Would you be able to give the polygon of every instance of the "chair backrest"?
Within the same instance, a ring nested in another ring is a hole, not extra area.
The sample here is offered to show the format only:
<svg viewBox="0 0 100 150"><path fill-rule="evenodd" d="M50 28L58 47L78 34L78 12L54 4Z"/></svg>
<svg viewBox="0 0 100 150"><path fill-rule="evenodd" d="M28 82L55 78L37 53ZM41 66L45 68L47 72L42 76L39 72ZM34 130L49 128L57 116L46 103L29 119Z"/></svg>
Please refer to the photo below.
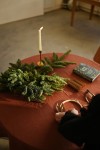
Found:
<svg viewBox="0 0 100 150"><path fill-rule="evenodd" d="M100 47L99 47L93 58L94 61L100 64Z"/></svg>

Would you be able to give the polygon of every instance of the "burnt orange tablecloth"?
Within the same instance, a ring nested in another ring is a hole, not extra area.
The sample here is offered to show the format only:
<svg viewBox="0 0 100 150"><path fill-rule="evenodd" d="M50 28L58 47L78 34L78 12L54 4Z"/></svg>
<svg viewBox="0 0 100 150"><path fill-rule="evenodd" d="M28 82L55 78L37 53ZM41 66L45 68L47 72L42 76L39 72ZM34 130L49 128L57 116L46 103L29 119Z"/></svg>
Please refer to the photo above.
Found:
<svg viewBox="0 0 100 150"><path fill-rule="evenodd" d="M78 92L67 86L64 89L65 92L62 91L56 92L51 96L47 96L46 100L44 104L38 103L29 102L25 102L23 98L17 95L17 96L7 93L0 93L0 136L8 136L10 143L10 150L63 150L79 150L79 148L75 145L65 139L59 133L57 129L58 125L58 124L55 120L55 107L56 103L62 101L66 99L77 99L83 104L85 104L84 92L88 89L93 93L96 94L100 92L100 77L99 77L92 83L86 80L79 77L72 72L73 68L81 62L85 63L94 67L100 70L100 65L94 62L82 57L71 54L67 56L66 55L66 60L76 62L77 64L70 65L64 68L60 69L55 69L55 72L61 76L74 78L80 80L84 83L84 87ZM29 63L33 62L37 63L39 60L39 55L31 57L22 60L23 63ZM51 57L52 53L48 54L43 54L42 57ZM57 54L60 56L61 54L62 53Z"/></svg>

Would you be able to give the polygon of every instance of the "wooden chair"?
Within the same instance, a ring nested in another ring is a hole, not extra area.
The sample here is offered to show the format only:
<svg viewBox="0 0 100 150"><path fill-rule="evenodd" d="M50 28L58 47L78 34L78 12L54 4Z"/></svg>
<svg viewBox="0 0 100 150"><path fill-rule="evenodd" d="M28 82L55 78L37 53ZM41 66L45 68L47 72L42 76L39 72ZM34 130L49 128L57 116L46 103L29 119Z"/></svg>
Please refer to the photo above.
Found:
<svg viewBox="0 0 100 150"><path fill-rule="evenodd" d="M71 24L70 22L71 26L73 26L74 22L75 11L77 6L77 1L87 3L91 5L91 9L89 18L91 21L92 18L95 6L96 6L100 7L100 1L96 0L73 0L73 3L71 17Z"/></svg>
<svg viewBox="0 0 100 150"><path fill-rule="evenodd" d="M100 64L100 47L99 47L93 58L94 61Z"/></svg>

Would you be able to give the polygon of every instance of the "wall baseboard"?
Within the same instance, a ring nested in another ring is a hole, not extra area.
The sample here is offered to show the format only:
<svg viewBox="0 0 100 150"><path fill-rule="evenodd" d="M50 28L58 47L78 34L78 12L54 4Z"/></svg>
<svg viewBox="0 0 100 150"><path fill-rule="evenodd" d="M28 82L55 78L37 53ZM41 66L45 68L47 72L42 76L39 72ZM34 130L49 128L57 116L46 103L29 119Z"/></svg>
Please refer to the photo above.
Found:
<svg viewBox="0 0 100 150"><path fill-rule="evenodd" d="M80 8L82 10L88 12L90 12L90 9L81 5ZM94 12L94 14L100 16L100 9L95 9Z"/></svg>
<svg viewBox="0 0 100 150"><path fill-rule="evenodd" d="M56 10L61 8L63 6L61 5L57 5L54 7L44 8L44 13Z"/></svg>

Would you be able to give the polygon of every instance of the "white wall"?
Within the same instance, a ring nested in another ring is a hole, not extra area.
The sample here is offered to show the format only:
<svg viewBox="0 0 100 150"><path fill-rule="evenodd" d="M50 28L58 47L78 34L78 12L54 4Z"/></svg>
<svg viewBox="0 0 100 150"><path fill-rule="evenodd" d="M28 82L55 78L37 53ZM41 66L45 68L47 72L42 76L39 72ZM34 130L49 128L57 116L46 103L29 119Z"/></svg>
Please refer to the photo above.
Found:
<svg viewBox="0 0 100 150"><path fill-rule="evenodd" d="M0 0L0 24L2 24L14 21L23 19L35 16L42 15L44 11L44 0Z"/></svg>
<svg viewBox="0 0 100 150"><path fill-rule="evenodd" d="M6 23L15 21L23 19L32 17L42 15L43 15L45 11L46 12L54 10L60 8L62 3L62 0L0 0L0 24L4 24Z"/></svg>
<svg viewBox="0 0 100 150"><path fill-rule="evenodd" d="M62 3L62 0L44 0L44 12L46 12L54 10L60 8Z"/></svg>
<svg viewBox="0 0 100 150"><path fill-rule="evenodd" d="M61 7L63 0L56 0L56 8L57 8Z"/></svg>

